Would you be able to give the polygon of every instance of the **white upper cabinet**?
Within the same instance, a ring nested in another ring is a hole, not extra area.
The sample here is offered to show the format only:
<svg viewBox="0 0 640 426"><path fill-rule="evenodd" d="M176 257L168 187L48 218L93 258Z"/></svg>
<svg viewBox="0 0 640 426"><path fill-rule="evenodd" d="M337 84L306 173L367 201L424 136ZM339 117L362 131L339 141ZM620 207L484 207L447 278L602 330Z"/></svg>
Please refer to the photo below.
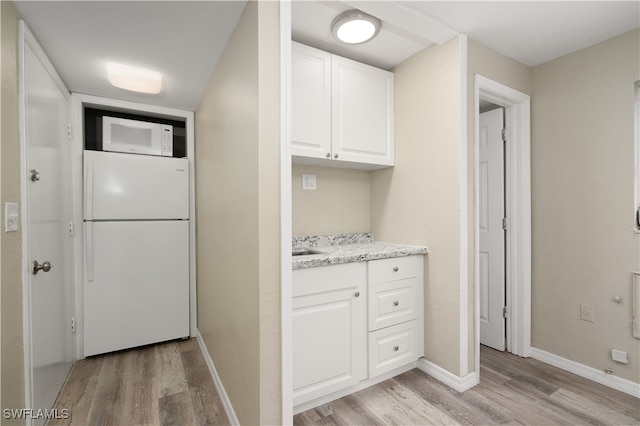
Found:
<svg viewBox="0 0 640 426"><path fill-rule="evenodd" d="M292 78L292 154L315 158L325 158L331 151L331 54L320 50L293 42Z"/></svg>
<svg viewBox="0 0 640 426"><path fill-rule="evenodd" d="M375 169L394 165L394 142L393 138L394 108L394 74L390 72L344 58L294 42L292 60L292 154L294 164L317 165L361 169Z"/></svg>

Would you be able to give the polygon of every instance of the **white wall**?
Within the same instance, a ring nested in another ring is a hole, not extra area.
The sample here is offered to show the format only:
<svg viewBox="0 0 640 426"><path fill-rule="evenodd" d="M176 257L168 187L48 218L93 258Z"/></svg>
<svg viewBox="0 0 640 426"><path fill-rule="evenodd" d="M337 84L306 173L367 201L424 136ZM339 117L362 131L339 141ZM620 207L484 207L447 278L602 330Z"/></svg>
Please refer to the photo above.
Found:
<svg viewBox="0 0 640 426"><path fill-rule="evenodd" d="M370 172L366 171L304 166L292 166L292 221L293 235L320 235L350 233L365 233L371 231L371 208L370 204L371 182ZM317 191L302 190L302 174L309 174L316 175L317 181Z"/></svg>
<svg viewBox="0 0 640 426"><path fill-rule="evenodd" d="M13 233L3 233L0 242L2 264L1 279L1 356L1 408L23 408L25 392L24 380L22 276L21 231ZM1 63L1 140L0 144L1 156L1 206L6 202L20 203L20 149L18 127L18 25L19 15L12 2L0 1L2 58ZM3 419L2 423L25 424L22 420L9 421ZM4 220L4 208L1 216Z"/></svg>
<svg viewBox="0 0 640 426"><path fill-rule="evenodd" d="M640 382L640 340L632 338L631 323L632 314L631 299L632 272L640 270L640 234L633 232L634 206L634 143L633 122L634 106L633 85L640 77L640 32L636 30L534 68L532 72L532 297L532 346L599 370L612 369L615 375L636 382ZM612 348L628 351L630 360L626 365L613 362L609 356ZM595 322L587 322L580 320L580 303L594 306ZM622 296L622 304L613 303L616 295Z"/></svg>
<svg viewBox="0 0 640 426"><path fill-rule="evenodd" d="M281 424L280 311L280 119L279 4L275 2L248 2L232 38L213 75L195 115L196 147L196 208L198 328L241 424Z"/></svg>
<svg viewBox="0 0 640 426"><path fill-rule="evenodd" d="M377 240L428 246L429 252L425 259L425 358L457 375L460 373L460 203L460 76L459 39L455 38L442 46L432 45L395 67L395 168L373 171L371 185L371 214L372 230Z"/></svg>

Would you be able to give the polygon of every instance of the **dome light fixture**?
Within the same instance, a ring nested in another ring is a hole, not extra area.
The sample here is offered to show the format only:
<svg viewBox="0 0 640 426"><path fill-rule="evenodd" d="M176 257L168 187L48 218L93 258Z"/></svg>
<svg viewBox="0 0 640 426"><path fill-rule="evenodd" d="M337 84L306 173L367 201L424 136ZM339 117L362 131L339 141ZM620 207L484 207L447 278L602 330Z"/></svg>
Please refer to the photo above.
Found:
<svg viewBox="0 0 640 426"><path fill-rule="evenodd" d="M368 41L377 35L381 26L380 20L357 9L353 9L342 13L333 20L331 27L333 36L339 41L348 44L359 44Z"/></svg>
<svg viewBox="0 0 640 426"><path fill-rule="evenodd" d="M147 94L157 94L161 92L162 88L162 78L161 74L155 71L131 66L118 63L108 62L106 65L109 82L114 86L129 91Z"/></svg>

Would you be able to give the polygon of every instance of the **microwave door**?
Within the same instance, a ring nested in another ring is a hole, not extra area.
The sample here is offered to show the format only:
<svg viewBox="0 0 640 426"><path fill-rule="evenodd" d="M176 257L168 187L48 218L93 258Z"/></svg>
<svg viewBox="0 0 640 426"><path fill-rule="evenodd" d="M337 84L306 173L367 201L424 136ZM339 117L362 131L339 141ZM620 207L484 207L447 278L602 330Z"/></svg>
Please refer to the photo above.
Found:
<svg viewBox="0 0 640 426"><path fill-rule="evenodd" d="M125 152L132 152L142 154L153 154L154 152L152 142L155 136L152 128L135 127L124 124L117 124L111 123L111 138L110 142L114 151Z"/></svg>
<svg viewBox="0 0 640 426"><path fill-rule="evenodd" d="M167 156L171 157L173 154L173 127L169 125L119 118L103 116L103 150L108 151L150 155Z"/></svg>

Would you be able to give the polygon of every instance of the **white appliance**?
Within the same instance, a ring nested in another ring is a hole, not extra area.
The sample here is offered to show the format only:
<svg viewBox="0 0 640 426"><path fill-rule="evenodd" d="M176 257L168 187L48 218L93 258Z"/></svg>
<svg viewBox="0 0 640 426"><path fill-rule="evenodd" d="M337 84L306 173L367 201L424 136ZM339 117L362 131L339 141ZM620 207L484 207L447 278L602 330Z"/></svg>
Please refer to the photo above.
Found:
<svg viewBox="0 0 640 426"><path fill-rule="evenodd" d="M85 195L84 218L85 275L84 290L84 355L89 356L189 336L189 245L188 160L95 151L84 151L84 189Z"/></svg>
<svg viewBox="0 0 640 426"><path fill-rule="evenodd" d="M109 151L172 157L173 153L173 126L169 125L107 116L103 116L102 123L103 151Z"/></svg>

